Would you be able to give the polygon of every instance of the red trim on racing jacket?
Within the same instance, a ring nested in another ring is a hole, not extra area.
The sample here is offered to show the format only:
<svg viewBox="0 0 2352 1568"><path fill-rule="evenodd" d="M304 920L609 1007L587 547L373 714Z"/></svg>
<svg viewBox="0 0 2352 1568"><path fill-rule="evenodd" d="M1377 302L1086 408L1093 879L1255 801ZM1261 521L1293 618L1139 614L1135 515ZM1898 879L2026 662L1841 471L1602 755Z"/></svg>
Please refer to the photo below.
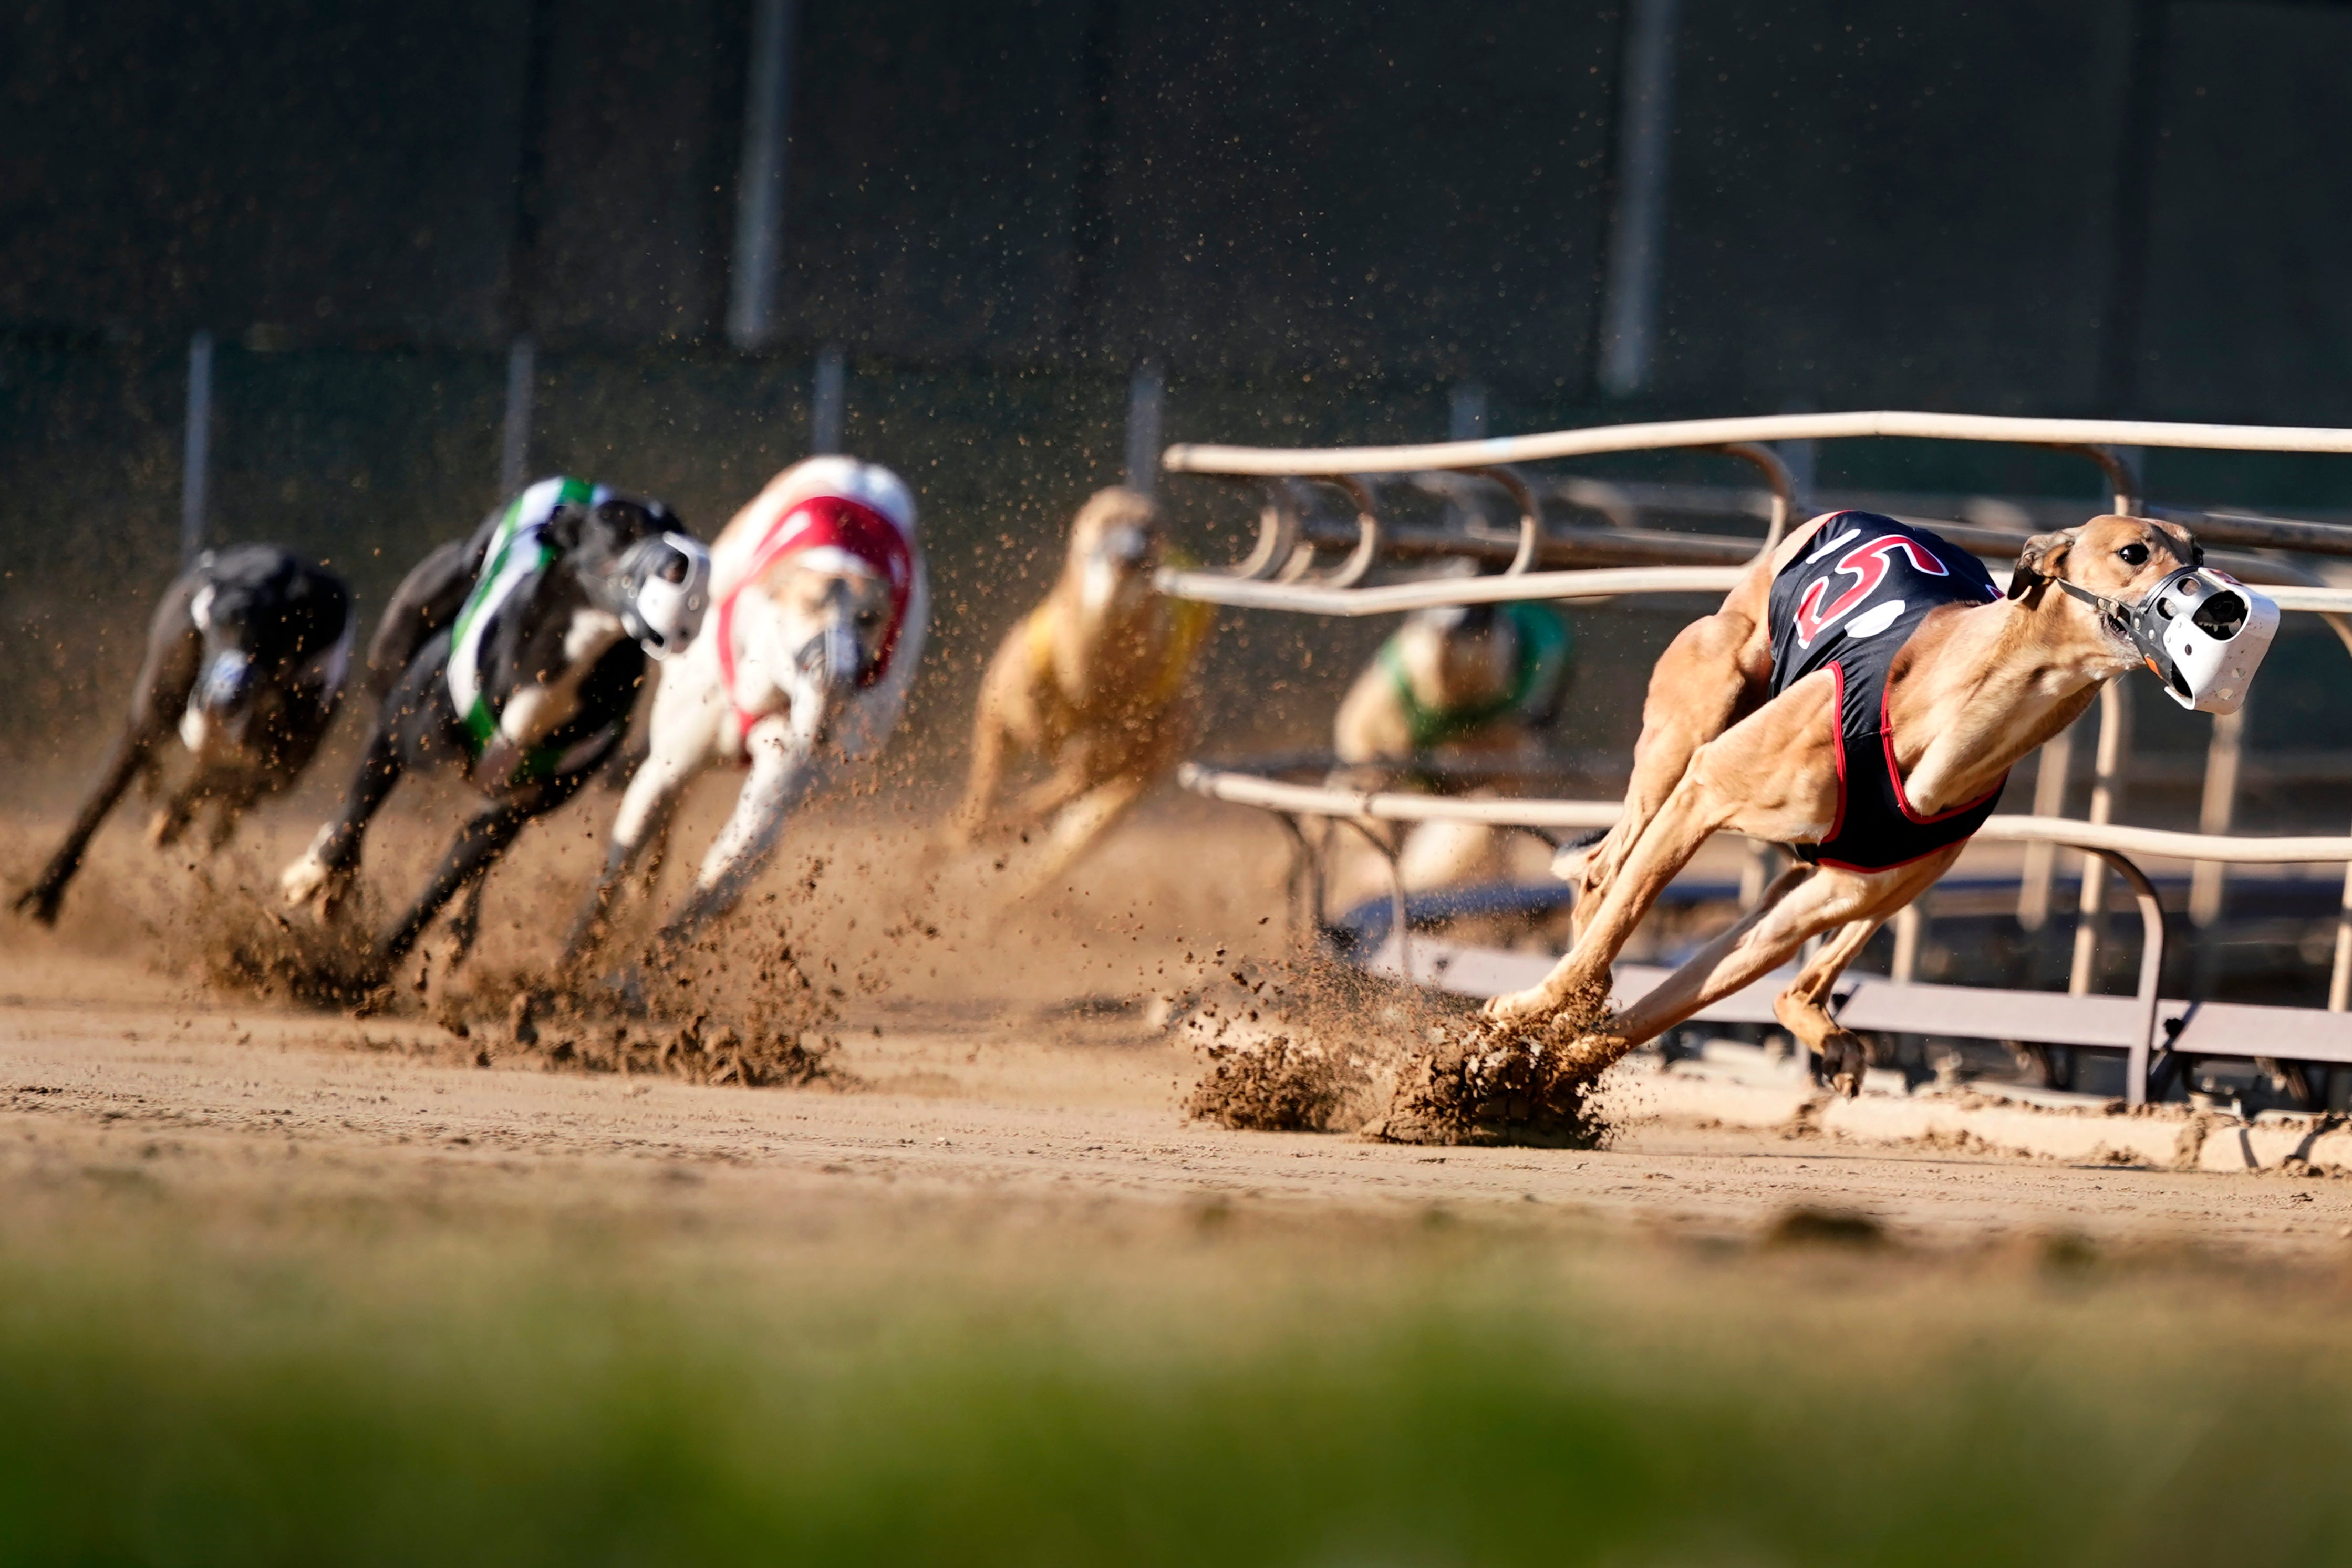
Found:
<svg viewBox="0 0 2352 1568"><path fill-rule="evenodd" d="M1983 564L1932 533L1873 514L1847 511L1823 523L1773 581L1768 619L1773 640L1772 695L1824 666L1832 673L1838 730L1838 809L1829 831L1818 843L1786 846L1801 861L1873 873L1909 863L1971 837L1992 812L2006 778L1979 799L1933 815L1919 814L1908 799L1895 752L1886 679L1895 657L1930 612L1948 604L1977 605L1999 599Z"/></svg>
<svg viewBox="0 0 2352 1568"><path fill-rule="evenodd" d="M740 738L747 743L751 727L769 714L746 708L738 696L733 626L736 602L742 591L788 553L821 548L839 549L865 565L889 585L891 611L877 661L861 684L871 686L887 673L904 622L913 587L914 558L912 543L898 524L876 508L845 497L824 496L807 498L776 518L753 551L745 573L717 602L717 652L725 697L738 718Z"/></svg>

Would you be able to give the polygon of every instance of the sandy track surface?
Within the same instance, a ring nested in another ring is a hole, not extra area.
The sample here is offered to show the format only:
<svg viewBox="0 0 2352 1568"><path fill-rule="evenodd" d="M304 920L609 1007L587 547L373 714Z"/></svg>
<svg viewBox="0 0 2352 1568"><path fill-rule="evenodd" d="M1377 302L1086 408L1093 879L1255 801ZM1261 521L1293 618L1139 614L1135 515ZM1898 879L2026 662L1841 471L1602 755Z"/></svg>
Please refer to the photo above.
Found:
<svg viewBox="0 0 2352 1568"><path fill-rule="evenodd" d="M1178 1086L1194 1069L1185 1054L1128 1026L1047 1043L1028 1029L894 1030L853 1048L851 1066L875 1089L718 1090L668 1082L445 1064L436 1029L159 1004L134 971L116 977L118 1001L0 1000L0 1145L19 1178L45 1169L140 1170L153 1179L266 1183L287 1197L483 1178L520 1195L709 1179L751 1205L994 1194L1080 1205L1252 1202L1342 1208L1531 1203L1676 1233L1749 1232L1796 1204L1860 1208L1929 1246L2060 1229L2112 1238L2174 1237L2263 1249L2339 1250L2352 1221L2352 1183L2318 1178L2249 1177L1885 1153L1811 1139L1635 1124L1605 1151L1408 1148L1318 1135L1234 1133L1180 1122Z"/></svg>
<svg viewBox="0 0 2352 1568"><path fill-rule="evenodd" d="M2051 1231L2340 1252L2352 1234L2352 1183L2315 1176L2207 1175L1876 1148L1825 1138L1634 1122L1601 1151L1398 1148L1339 1136L1231 1132L1182 1121L1182 1095L1202 1064L1131 1004L1170 986L1181 960L1230 940L1235 962L1279 952L1280 841L1262 821L1182 810L1121 834L1061 901L1008 911L966 870L944 873L909 833L868 831L818 836L829 870L801 879L817 890L795 914L794 939L813 967L883 977L844 1000L842 1061L856 1089L749 1090L472 1063L474 1048L415 1015L355 1020L221 994L194 978L186 869L159 866L118 834L93 864L56 936L11 922L0 945L0 1142L9 1171L138 1169L157 1179L263 1181L285 1195L478 1179L553 1200L587 1184L621 1191L696 1179L766 1207L821 1197L825 1207L933 1193L1093 1206L1266 1203L1312 1212L1507 1203L1673 1234L1751 1233L1795 1205L1858 1209L1930 1246ZM559 828L493 881L488 959L527 963L576 890L575 828ZM246 857L263 872L300 837L296 821ZM27 860L42 830L19 821L4 846Z"/></svg>

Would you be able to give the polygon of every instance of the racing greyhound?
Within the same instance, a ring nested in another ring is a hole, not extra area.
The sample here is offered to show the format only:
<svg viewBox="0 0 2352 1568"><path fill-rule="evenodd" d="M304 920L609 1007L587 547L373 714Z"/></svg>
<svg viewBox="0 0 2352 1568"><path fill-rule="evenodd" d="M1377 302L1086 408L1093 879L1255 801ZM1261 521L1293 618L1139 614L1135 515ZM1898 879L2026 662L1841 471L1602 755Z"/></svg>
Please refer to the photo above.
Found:
<svg viewBox="0 0 2352 1568"><path fill-rule="evenodd" d="M624 795L602 876L577 916L566 947L566 967L577 973L603 943L614 900L633 876L650 883L684 789L706 768L728 761L748 768L732 814L706 855L692 891L656 940L673 951L733 906L772 854L792 810L849 765L871 760L898 723L926 640L930 591L910 491L891 470L845 456L812 457L780 473L728 523L712 549L713 630L666 668L652 706L649 751Z"/></svg>
<svg viewBox="0 0 2352 1568"><path fill-rule="evenodd" d="M1114 486L1090 497L1073 523L1063 571L1043 602L1007 633L987 670L978 702L968 792L945 833L950 848L963 848L989 826L1008 751L1029 753L1054 766L1052 774L1019 797L1011 814L1020 823L1054 818L1043 858L1024 877L1024 891L1034 891L1055 878L1128 811L1154 780L1170 770L1191 747L1198 723L1192 674L1212 623L1212 607L1169 598L1154 591L1153 577L1167 553L1159 509L1148 496Z"/></svg>
<svg viewBox="0 0 2352 1568"><path fill-rule="evenodd" d="M153 794L163 769L166 739L175 731L194 761L188 776L150 821L149 840L159 847L174 843L206 802L215 808L206 847L215 851L229 841L244 812L261 796L284 790L308 766L338 706L352 643L352 599L341 578L274 546L253 544L205 552L166 588L152 621L129 717L93 789L38 880L15 901L15 909L47 925L55 923L66 887L82 862L89 841L135 778Z"/></svg>
<svg viewBox="0 0 2352 1568"><path fill-rule="evenodd" d="M2082 715L2105 683L2145 663L2185 707L2235 712L2278 623L2274 603L2202 563L2201 548L2175 525L2116 515L2026 541L2005 598L1976 559L1929 532L1867 513L1843 512L1815 518L1748 570L1717 612L1680 632L1654 672L1622 819L1584 862L1575 945L1540 985L1489 1001L1486 1016L1507 1026L1539 1024L1606 988L1616 954L1662 890L1714 831L1781 841L1804 862L1776 880L1755 907L1645 997L1597 1024L1573 1048L1605 1062L1779 967L1813 936L1833 933L1774 1003L1776 1014L1845 1093L1858 1093L1866 1059L1860 1040L1824 1008L1834 980L1881 924L1937 880L1992 810L2011 767Z"/></svg>
<svg viewBox="0 0 2352 1568"><path fill-rule="evenodd" d="M1531 758L1559 715L1571 673L1571 641L1567 624L1549 604L1522 601L1415 610L1380 648L1346 694L1334 718L1335 786L1384 788L1387 778L1425 758L1473 758L1494 764ZM1502 873L1506 831L1477 823L1428 821L1396 836L1396 873L1408 890L1446 886ZM1509 775L1496 772L1486 783L1517 793Z"/></svg>
<svg viewBox="0 0 2352 1568"><path fill-rule="evenodd" d="M374 946L375 963L384 971L408 953L440 908L461 891L469 895L456 926L453 962L462 960L477 934L478 882L530 821L562 804L586 782L623 737L649 657L666 659L692 645L708 600L709 557L664 505L562 476L538 482L492 514L467 541L436 549L401 583L372 642L372 686L382 695L376 727L339 811L280 879L289 904L316 904L330 916L349 889L370 821L407 768L457 768L489 800L464 827L424 891Z"/></svg>

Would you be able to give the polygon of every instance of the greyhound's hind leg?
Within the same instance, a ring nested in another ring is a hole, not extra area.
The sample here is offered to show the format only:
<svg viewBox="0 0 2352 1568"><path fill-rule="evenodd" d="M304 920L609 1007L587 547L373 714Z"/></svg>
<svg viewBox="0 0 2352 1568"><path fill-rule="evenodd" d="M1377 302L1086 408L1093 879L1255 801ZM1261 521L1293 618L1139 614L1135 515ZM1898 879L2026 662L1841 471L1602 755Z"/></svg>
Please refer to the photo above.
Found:
<svg viewBox="0 0 2352 1568"><path fill-rule="evenodd" d="M1571 874L1579 891L1571 925L1580 937L1646 829L1685 776L1697 749L1714 739L1763 698L1771 670L1770 646L1758 588L1744 582L1720 611L1685 628L1668 646L1651 675L1622 818L1583 857ZM1759 592L1769 594L1769 578Z"/></svg>
<svg viewBox="0 0 2352 1568"><path fill-rule="evenodd" d="M598 880L583 903L567 935L558 968L574 974L593 957L609 934L614 909L635 879L641 891L649 890L658 871L674 820L686 789L701 769L704 759L698 752L681 756L677 747L667 751L657 746L630 780Z"/></svg>
<svg viewBox="0 0 2352 1568"><path fill-rule="evenodd" d="M316 902L322 917L332 919L339 913L358 862L367 826L398 781L404 765L392 725L391 708L401 697L397 693L387 703L384 719L361 758L337 816L323 825L304 854L285 869L280 877L280 891L289 905Z"/></svg>
<svg viewBox="0 0 2352 1568"><path fill-rule="evenodd" d="M509 848L532 814L516 805L502 803L486 809L462 828L435 875L401 920L387 932L378 945L377 957L387 967L404 958L417 942L433 918L450 899L483 877L499 856Z"/></svg>

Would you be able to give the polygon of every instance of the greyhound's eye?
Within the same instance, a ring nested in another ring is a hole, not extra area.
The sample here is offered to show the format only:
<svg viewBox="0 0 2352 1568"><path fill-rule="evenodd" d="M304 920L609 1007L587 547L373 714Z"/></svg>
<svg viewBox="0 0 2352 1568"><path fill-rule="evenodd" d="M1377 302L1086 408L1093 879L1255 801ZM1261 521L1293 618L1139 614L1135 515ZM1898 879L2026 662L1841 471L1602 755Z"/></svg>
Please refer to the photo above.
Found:
<svg viewBox="0 0 2352 1568"><path fill-rule="evenodd" d="M2146 543L2136 541L2124 546L2118 552L2119 557L2126 564L2136 567L2144 564L2150 559L2150 552Z"/></svg>
<svg viewBox="0 0 2352 1568"><path fill-rule="evenodd" d="M862 628L870 628L879 623L882 618L880 612L874 610L865 610L858 612L856 619L858 625Z"/></svg>

